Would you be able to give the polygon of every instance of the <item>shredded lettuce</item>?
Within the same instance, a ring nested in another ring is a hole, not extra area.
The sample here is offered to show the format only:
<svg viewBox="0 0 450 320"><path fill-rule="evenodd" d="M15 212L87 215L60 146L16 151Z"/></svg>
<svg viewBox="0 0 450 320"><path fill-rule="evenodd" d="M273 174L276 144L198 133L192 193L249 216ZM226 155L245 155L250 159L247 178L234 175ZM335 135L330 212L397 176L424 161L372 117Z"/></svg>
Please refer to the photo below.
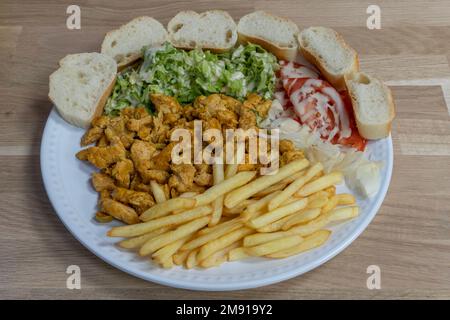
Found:
<svg viewBox="0 0 450 320"><path fill-rule="evenodd" d="M215 93L222 93L242 100L252 91L268 99L273 97L276 79L275 72L278 66L276 57L259 46L254 44L242 45L226 53L216 54L199 49L188 51L175 48L167 42L163 47L157 49L153 48L143 48L143 62L137 69L129 68L119 74L111 96L108 100L105 109L106 114L117 115L122 108L129 106L144 106L152 110L149 94L154 93L159 93L175 97L182 104L191 103L197 96Z"/></svg>

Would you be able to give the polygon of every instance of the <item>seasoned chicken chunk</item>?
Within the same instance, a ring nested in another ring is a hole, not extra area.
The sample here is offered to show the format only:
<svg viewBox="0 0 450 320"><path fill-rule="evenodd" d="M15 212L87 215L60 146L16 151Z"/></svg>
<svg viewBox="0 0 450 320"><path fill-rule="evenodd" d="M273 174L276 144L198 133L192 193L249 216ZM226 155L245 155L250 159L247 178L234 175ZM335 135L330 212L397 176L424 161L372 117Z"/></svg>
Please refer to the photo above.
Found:
<svg viewBox="0 0 450 320"><path fill-rule="evenodd" d="M196 171L195 167L191 164L173 164L170 166L173 174L168 180L168 184L170 188L174 188L180 193L186 192L192 190L194 185L194 178Z"/></svg>
<svg viewBox="0 0 450 320"><path fill-rule="evenodd" d="M111 145L106 147L90 147L81 151L76 154L77 158L81 160L87 160L95 166L100 169L105 168L121 160L126 158L126 151L120 140L115 139L111 143Z"/></svg>
<svg viewBox="0 0 450 320"><path fill-rule="evenodd" d="M130 184L132 176L134 172L134 167L133 162L129 159L123 159L115 164L112 169L111 173L112 177L114 177L117 182L118 185L125 188L128 188Z"/></svg>
<svg viewBox="0 0 450 320"><path fill-rule="evenodd" d="M140 214L155 204L153 197L148 193L135 191L124 188L114 188L114 190L112 193L112 198L123 203L131 205L136 211L139 215Z"/></svg>
<svg viewBox="0 0 450 320"><path fill-rule="evenodd" d="M114 189L115 188L114 179L113 179L109 176L103 173L93 173L91 179L92 184L94 188L97 192L100 192L104 190L108 190L110 191Z"/></svg>
<svg viewBox="0 0 450 320"><path fill-rule="evenodd" d="M134 224L139 223L139 219L137 214L134 209L119 202L108 198L106 198L101 200L101 205L102 211L114 217L115 218L128 224Z"/></svg>

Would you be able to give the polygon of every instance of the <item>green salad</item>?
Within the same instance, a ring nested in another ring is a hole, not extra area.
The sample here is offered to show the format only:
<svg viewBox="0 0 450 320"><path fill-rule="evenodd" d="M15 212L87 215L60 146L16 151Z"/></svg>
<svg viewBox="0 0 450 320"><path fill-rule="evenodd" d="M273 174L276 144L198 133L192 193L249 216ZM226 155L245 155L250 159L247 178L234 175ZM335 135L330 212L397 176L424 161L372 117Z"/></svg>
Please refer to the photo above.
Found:
<svg viewBox="0 0 450 320"><path fill-rule="evenodd" d="M105 113L111 115L117 115L121 109L130 106L146 106L149 111L153 110L149 95L153 93L158 93L176 97L180 103L185 104L192 102L195 98L201 95L208 95L214 93L222 93L242 100L251 92L257 93L267 99L272 98L274 91L276 79L275 72L279 66L276 57L259 46L254 44L242 45L226 53L216 54L199 49L188 51L175 48L167 42L162 48L143 48L143 62L139 67L126 69L118 74L116 83L112 93L105 107Z"/></svg>

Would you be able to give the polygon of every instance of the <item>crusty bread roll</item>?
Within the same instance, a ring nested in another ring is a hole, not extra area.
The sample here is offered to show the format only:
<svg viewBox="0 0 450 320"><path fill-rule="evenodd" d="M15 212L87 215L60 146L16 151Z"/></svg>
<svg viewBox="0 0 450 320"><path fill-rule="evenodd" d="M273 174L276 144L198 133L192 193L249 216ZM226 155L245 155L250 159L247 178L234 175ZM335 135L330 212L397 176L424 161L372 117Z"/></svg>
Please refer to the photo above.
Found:
<svg viewBox="0 0 450 320"><path fill-rule="evenodd" d="M298 37L301 52L307 60L314 64L322 73L325 77L337 90L341 90L345 88L345 83L344 76L352 74L359 71L359 62L357 54L354 49L350 47L338 33L332 29L324 27L310 27L301 31Z"/></svg>
<svg viewBox="0 0 450 320"><path fill-rule="evenodd" d="M56 107L61 116L68 122L76 126L85 128L89 127L92 119L103 112L103 108L114 86L117 69L117 65L114 59L107 55L96 53L81 53L68 55L59 62L60 67L50 75L49 84L49 97Z"/></svg>
<svg viewBox="0 0 450 320"><path fill-rule="evenodd" d="M153 47L162 45L167 39L167 31L161 23L153 18L147 16L143 16L134 19L117 29L111 31L106 34L101 46L101 53L108 55L115 59L120 69L131 64L141 57L142 55L141 49L145 46Z"/></svg>
<svg viewBox="0 0 450 320"><path fill-rule="evenodd" d="M346 86L351 99L359 134L366 139L380 139L388 136L391 129L391 124L395 116L395 107L392 95L390 90L382 81L361 72L345 77Z"/></svg>
<svg viewBox="0 0 450 320"><path fill-rule="evenodd" d="M172 18L168 24L169 40L176 48L189 49L200 48L210 50L217 53L228 51L234 46L237 40L237 28L235 23L231 16L226 11L218 10L211 10L199 14L193 11L182 11Z"/></svg>
<svg viewBox="0 0 450 320"><path fill-rule="evenodd" d="M248 42L258 44L275 55L280 59L284 60L293 61L296 57L298 50L297 36L299 32L297 25L289 19L278 17L262 11L256 11L242 17L239 21L237 29L239 42L245 43Z"/></svg>

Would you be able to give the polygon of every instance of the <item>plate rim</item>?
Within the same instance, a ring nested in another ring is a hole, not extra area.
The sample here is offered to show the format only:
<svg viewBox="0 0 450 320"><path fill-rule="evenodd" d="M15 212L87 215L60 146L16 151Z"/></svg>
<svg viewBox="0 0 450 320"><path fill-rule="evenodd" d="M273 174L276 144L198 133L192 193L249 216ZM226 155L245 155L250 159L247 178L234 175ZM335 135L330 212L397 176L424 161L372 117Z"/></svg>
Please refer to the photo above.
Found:
<svg viewBox="0 0 450 320"><path fill-rule="evenodd" d="M63 214L60 213L57 207L57 201L53 198L57 195L49 191L50 179L45 165L46 157L45 153L47 146L45 142L48 138L50 128L49 124L54 116L61 118L55 107L53 107L46 121L41 140L40 151L40 167L45 191L53 209L65 227L72 235L77 240L87 249L96 256L105 262L122 271L135 277L151 282L176 288L197 291L226 291L250 289L269 285L288 280L310 271L329 261L344 250L361 235L377 214L385 198L391 182L394 158L393 143L391 135L387 138L387 149L388 159L384 159L387 166L386 177L387 182L382 182L378 198L373 206L374 213L365 218L355 229L352 233L342 239L339 245L322 256L318 259L313 260L306 268L300 268L286 271L278 275L272 275L265 279L252 279L244 280L239 283L221 283L219 288L214 282L210 285L196 284L195 282L183 281L176 279L172 280L166 277L162 277L156 274L148 273L145 276L127 268L121 263L114 261L92 246L75 232L75 228L70 226Z"/></svg>

